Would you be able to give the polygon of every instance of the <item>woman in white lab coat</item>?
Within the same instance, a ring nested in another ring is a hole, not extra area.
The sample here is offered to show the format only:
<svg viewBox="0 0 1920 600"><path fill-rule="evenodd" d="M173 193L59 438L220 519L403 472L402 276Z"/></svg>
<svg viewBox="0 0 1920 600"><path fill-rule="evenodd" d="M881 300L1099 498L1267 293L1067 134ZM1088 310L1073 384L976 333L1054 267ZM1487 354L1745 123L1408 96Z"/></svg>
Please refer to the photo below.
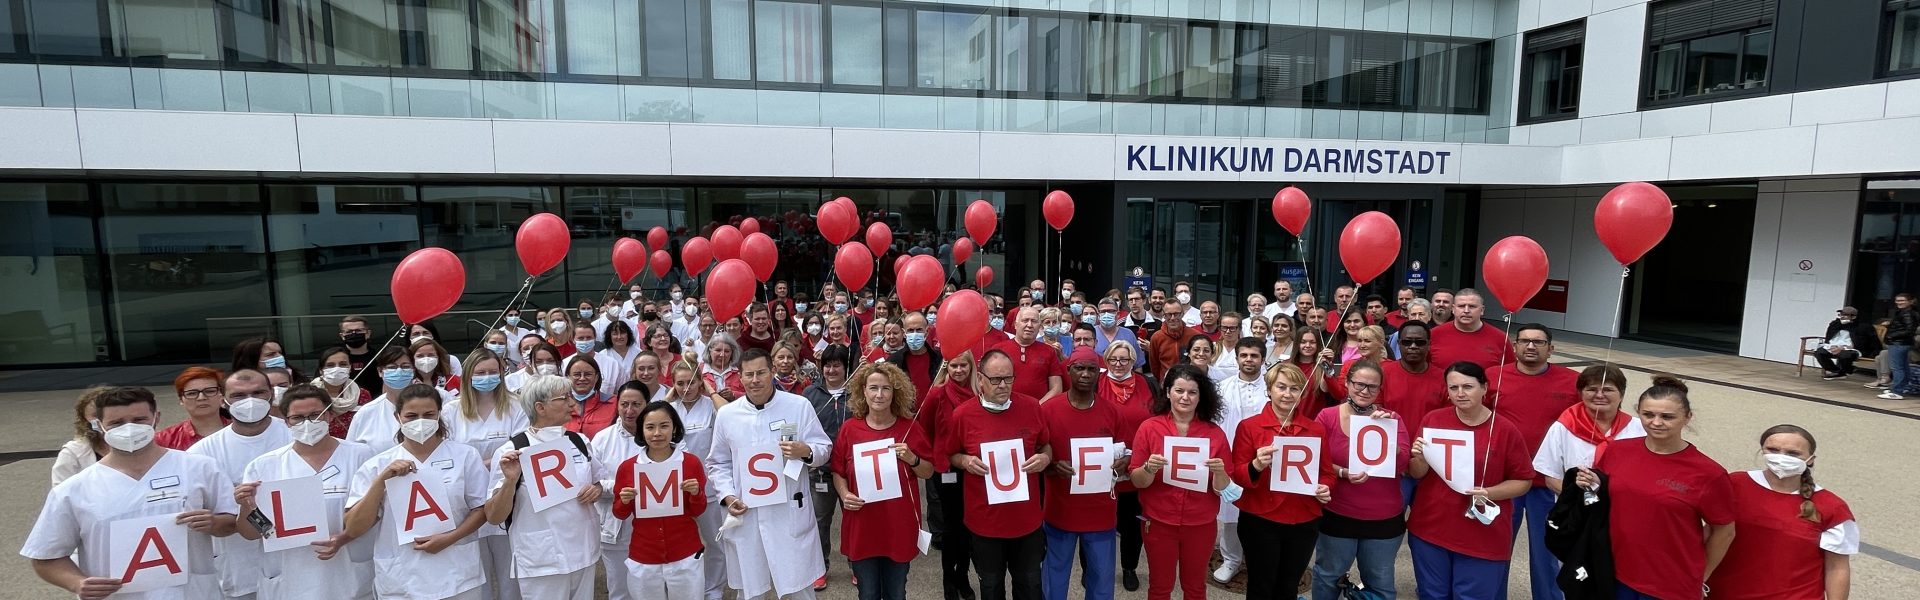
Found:
<svg viewBox="0 0 1920 600"><path fill-rule="evenodd" d="M481 505L486 499L488 476L481 457L468 445L448 442L441 418L443 399L439 391L427 384L411 384L398 392L387 416L397 423L399 443L363 463L353 474L344 526L350 537L373 536L376 598L402 600L479 600L485 580L473 534L485 521ZM415 474L426 480L437 480L445 495L439 508L457 524L451 531L419 537L407 545L398 544L396 527L404 515L383 515L389 480ZM364 407L355 423L369 416Z"/></svg>
<svg viewBox="0 0 1920 600"><path fill-rule="evenodd" d="M565 428L580 408L569 379L556 376L538 376L529 380L514 400L529 418L529 427L515 435L492 456L493 472L484 512L489 523L506 526L513 551L512 575L524 598L590 600L594 592L594 564L600 560L599 535L601 521L595 513L595 503L603 494L602 477L591 459L587 439ZM520 457L523 449L563 440L572 442L559 445L566 461L545 484L558 486L560 477L571 482L586 482L567 500L536 512L532 495L542 482L532 480L538 474L522 472Z"/></svg>
<svg viewBox="0 0 1920 600"><path fill-rule="evenodd" d="M527 417L510 397L504 384L505 359L485 348L472 352L464 362L459 398L447 403L443 420L451 440L463 443L473 448L483 457L489 457L513 435L526 429ZM505 529L486 523L477 533L480 555L488 581L486 587L491 598L498 600L519 600L519 589L511 579L512 551Z"/></svg>
<svg viewBox="0 0 1920 600"><path fill-rule="evenodd" d="M260 483L307 477L319 478L329 538L306 546L265 553L261 562L262 577L258 590L258 600L304 599L325 600L344 598L363 600L373 598L373 537L348 538L343 527L352 474L373 455L363 443L341 441L328 435L331 397L324 389L304 384L292 387L280 399L276 407L284 414L294 442L256 458L247 466L234 493L242 515L252 512L261 500L257 494ZM236 522L237 534L249 540L261 539L261 534L244 518ZM269 514L277 514L270 506L264 510Z"/></svg>

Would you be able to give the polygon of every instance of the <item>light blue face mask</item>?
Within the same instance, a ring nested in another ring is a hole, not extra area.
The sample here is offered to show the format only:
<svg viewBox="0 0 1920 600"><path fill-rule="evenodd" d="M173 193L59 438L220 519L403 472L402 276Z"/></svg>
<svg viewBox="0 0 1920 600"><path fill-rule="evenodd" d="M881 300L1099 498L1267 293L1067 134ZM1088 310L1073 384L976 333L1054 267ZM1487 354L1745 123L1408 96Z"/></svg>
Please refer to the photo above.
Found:
<svg viewBox="0 0 1920 600"><path fill-rule="evenodd" d="M1075 302L1070 304L1069 308L1072 315L1077 316L1082 314L1084 307L1082 303Z"/></svg>
<svg viewBox="0 0 1920 600"><path fill-rule="evenodd" d="M934 325L936 321L936 314L931 312L930 312L925 315L926 322L930 327Z"/></svg>
<svg viewBox="0 0 1920 600"><path fill-rule="evenodd" d="M1005 319L1001 317L991 317L989 324L992 329L1003 329L1005 325Z"/></svg>
<svg viewBox="0 0 1920 600"><path fill-rule="evenodd" d="M414 374L412 369L403 367L395 367L391 368L383 369L381 373L383 383L389 388L396 389L404 388L413 381Z"/></svg>
<svg viewBox="0 0 1920 600"><path fill-rule="evenodd" d="M593 351L595 345L594 341L589 340L587 341L575 341L574 346L578 352L585 353Z"/></svg>
<svg viewBox="0 0 1920 600"><path fill-rule="evenodd" d="M1091 314L1081 315L1081 322L1090 325L1094 325L1096 322L1096 317Z"/></svg>
<svg viewBox="0 0 1920 600"><path fill-rule="evenodd" d="M476 391L485 392L491 392L498 388L502 381L502 376L497 374L492 375L477 375L472 380L472 386Z"/></svg>
<svg viewBox="0 0 1920 600"><path fill-rule="evenodd" d="M490 343L485 345L488 350L503 357L506 356L507 350L507 345L503 343Z"/></svg>
<svg viewBox="0 0 1920 600"><path fill-rule="evenodd" d="M262 361L262 367L267 368L285 368L286 362L284 355L281 355L268 358Z"/></svg>
<svg viewBox="0 0 1920 600"><path fill-rule="evenodd" d="M908 348L914 351L920 351L926 346L926 334L923 332L909 332L905 334L905 342Z"/></svg>
<svg viewBox="0 0 1920 600"><path fill-rule="evenodd" d="M809 303L805 302L797 302L795 305L795 311L799 313L804 313L808 311L809 307Z"/></svg>
<svg viewBox="0 0 1920 600"><path fill-rule="evenodd" d="M579 313L582 318L592 318L594 311L590 308L582 308L584 309L579 309Z"/></svg>
<svg viewBox="0 0 1920 600"><path fill-rule="evenodd" d="M834 303L834 311L837 313L845 313L849 306L845 303Z"/></svg>
<svg viewBox="0 0 1920 600"><path fill-rule="evenodd" d="M572 392L571 395L576 402L583 402L592 396L594 392L590 390L587 392Z"/></svg>
<svg viewBox="0 0 1920 600"><path fill-rule="evenodd" d="M507 325L515 327L519 325L520 321L520 317L517 315L511 315L504 318Z"/></svg>
<svg viewBox="0 0 1920 600"><path fill-rule="evenodd" d="M1112 313L1101 313L1098 318L1098 324L1102 327L1107 328L1111 328L1116 325L1118 320L1116 315Z"/></svg>

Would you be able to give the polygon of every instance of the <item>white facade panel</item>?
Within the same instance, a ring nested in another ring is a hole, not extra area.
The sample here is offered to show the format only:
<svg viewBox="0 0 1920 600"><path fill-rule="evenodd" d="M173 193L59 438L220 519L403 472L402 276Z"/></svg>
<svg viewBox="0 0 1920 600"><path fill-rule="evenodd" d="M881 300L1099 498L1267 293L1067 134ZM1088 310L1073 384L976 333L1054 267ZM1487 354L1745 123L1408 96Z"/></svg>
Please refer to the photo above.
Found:
<svg viewBox="0 0 1920 600"><path fill-rule="evenodd" d="M1909 116L1920 116L1920 78L1886 83L1887 95L1885 107L1885 116L1891 118Z"/></svg>
<svg viewBox="0 0 1920 600"><path fill-rule="evenodd" d="M75 111L81 155L89 169L140 169L194 171L296 171L301 169L301 153L295 144L295 116L283 114L81 109Z"/></svg>
<svg viewBox="0 0 1920 600"><path fill-rule="evenodd" d="M1579 144L1582 126L1580 120L1560 121L1534 124L1526 126L1530 131L1529 143L1536 146L1565 146Z"/></svg>
<svg viewBox="0 0 1920 600"><path fill-rule="evenodd" d="M1582 125L1581 144L1592 144L1640 138L1641 114L1630 112L1576 120Z"/></svg>
<svg viewBox="0 0 1920 600"><path fill-rule="evenodd" d="M1558 181L1562 170L1562 158L1560 152L1544 151L1536 147L1468 144L1461 147L1460 167L1462 181L1479 181L1485 178L1498 178L1509 184L1534 184Z"/></svg>
<svg viewBox="0 0 1920 600"><path fill-rule="evenodd" d="M1574 146L1566 148L1562 157L1562 183L1614 183L1626 181L1668 181L1673 147L1670 139L1652 139Z"/></svg>
<svg viewBox="0 0 1920 600"><path fill-rule="evenodd" d="M1914 158L1920 155L1920 116L1897 119L1886 119L1819 126L1819 137L1816 142L1812 172L1820 174L1844 174L1910 170L1914 168Z"/></svg>
<svg viewBox="0 0 1920 600"><path fill-rule="evenodd" d="M1790 128L1673 138L1670 179L1715 179L1808 174L1811 170L1816 127Z"/></svg>
<svg viewBox="0 0 1920 600"><path fill-rule="evenodd" d="M505 120L493 122L492 132L498 173L517 173L655 175L671 175L671 144L668 125L647 123L592 123L557 121Z"/></svg>
<svg viewBox="0 0 1920 600"><path fill-rule="evenodd" d="M1779 95L1723 101L1710 104L1712 111L1710 132L1717 133L1773 129L1788 127L1791 117L1793 99L1791 95Z"/></svg>
<svg viewBox="0 0 1920 600"><path fill-rule="evenodd" d="M66 109L5 107L0 109L0 138L0 166L22 169L84 169L75 111Z"/></svg>
<svg viewBox="0 0 1920 600"><path fill-rule="evenodd" d="M1000 177L1024 179L1113 180L1117 164L1109 160L1114 152L1115 138L1110 136L1000 133L982 132L979 141L979 171Z"/></svg>
<svg viewBox="0 0 1920 600"><path fill-rule="evenodd" d="M831 129L675 124L671 126L673 172L677 175L806 177L833 177L833 142Z"/></svg>
<svg viewBox="0 0 1920 600"><path fill-rule="evenodd" d="M1643 3L1595 14L1587 18L1581 70L1580 111L1581 116L1597 116L1633 112L1638 106L1641 58L1644 53L1646 8Z"/></svg>
<svg viewBox="0 0 1920 600"><path fill-rule="evenodd" d="M1885 84L1871 84L1797 93L1792 95L1791 125L1795 126L1879 119L1884 116L1887 99Z"/></svg>
<svg viewBox="0 0 1920 600"><path fill-rule="evenodd" d="M1637 113L1641 118L1641 136L1648 138L1686 136L1709 133L1712 121L1712 106L1703 104L1654 110Z"/></svg>
<svg viewBox="0 0 1920 600"><path fill-rule="evenodd" d="M980 176L980 134L973 132L929 132L902 130L861 129L834 129L831 151L834 176L869 178L927 178L974 179Z"/></svg>
<svg viewBox="0 0 1920 600"><path fill-rule="evenodd" d="M300 168L309 172L334 173L490 173L495 169L491 121L471 119L441 119L315 115L297 115Z"/></svg>
<svg viewBox="0 0 1920 600"><path fill-rule="evenodd" d="M1858 180L1849 179L1851 189L1841 191L1760 193L1759 210L1777 209L1777 216L1767 219L1756 213L1755 239L1747 301L1749 317L1764 312L1764 320L1743 322L1741 355L1783 362L1796 361L1800 336L1822 334L1834 311L1847 304L1847 283L1854 252L1850 234L1857 220ZM1763 263L1762 243L1771 244L1776 248L1764 255L1771 259ZM1748 340L1757 340L1759 348L1751 348ZM1838 235L1818 235L1822 233L1845 232ZM1764 279L1768 283L1756 285L1755 281Z"/></svg>

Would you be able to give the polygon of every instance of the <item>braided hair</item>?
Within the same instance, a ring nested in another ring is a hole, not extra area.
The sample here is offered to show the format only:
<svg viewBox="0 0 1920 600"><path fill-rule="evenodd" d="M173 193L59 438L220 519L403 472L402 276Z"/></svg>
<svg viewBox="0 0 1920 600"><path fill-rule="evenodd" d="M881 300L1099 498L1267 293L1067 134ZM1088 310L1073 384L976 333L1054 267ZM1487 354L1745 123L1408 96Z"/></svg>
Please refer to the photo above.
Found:
<svg viewBox="0 0 1920 600"><path fill-rule="evenodd" d="M1802 499L1799 515L1801 519L1815 523L1821 523L1821 517L1813 501L1815 486L1811 465L1808 465L1802 473L1798 493ZM1777 434L1789 434L1799 436L1807 442L1810 457L1815 451L1818 445L1811 433L1802 427L1789 424L1781 424L1769 428L1762 433L1760 440L1763 446L1767 439Z"/></svg>

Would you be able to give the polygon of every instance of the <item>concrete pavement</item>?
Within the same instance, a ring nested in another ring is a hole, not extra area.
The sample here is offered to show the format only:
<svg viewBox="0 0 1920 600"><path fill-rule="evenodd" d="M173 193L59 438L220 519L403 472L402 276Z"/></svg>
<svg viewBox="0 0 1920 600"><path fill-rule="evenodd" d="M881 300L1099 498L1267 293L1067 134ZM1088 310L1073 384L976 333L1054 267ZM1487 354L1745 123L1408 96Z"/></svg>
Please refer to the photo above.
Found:
<svg viewBox="0 0 1920 600"><path fill-rule="evenodd" d="M1782 394L1756 390L1766 382L1743 377L1726 385L1689 380L1696 415L1687 436L1730 470L1760 468L1757 437L1766 427L1789 422L1809 428L1821 442L1813 468L1820 484L1848 500L1860 523L1865 545L1853 562L1853 598L1868 600L1909 599L1920 586L1920 524L1900 516L1920 493L1920 481L1906 469L1914 439L1920 439L1920 419L1887 411L1808 401L1805 393ZM0 465L0 501L19 508L0 513L0 546L16 554L0 566L0 586L9 598L59 598L64 596L34 577L27 561L16 555L46 493L51 459L27 456L49 456L71 433L71 403L77 391L0 394L0 403L11 414L0 426L0 461L13 461ZM937 555L915 561L908 593L916 598L933 598L940 593ZM844 559L834 561L831 568L832 587L819 597L834 600L850 600L856 597ZM1510 598L1528 598L1523 541L1510 580ZM1413 598L1415 582L1403 548L1398 569L1400 594ZM1643 370L1629 369L1629 393L1634 397L1650 383ZM1560 349L1584 362L1602 355L1569 342ZM1833 382L1834 396L1850 400L1861 387ZM1240 594L1210 587L1208 598L1234 598ZM1662 370L1680 371L1687 376L1714 379L1711 372L1691 373L1662 364ZM168 422L179 419L179 407L162 405ZM1118 592L1117 597L1129 600L1145 598L1145 588L1136 593ZM1778 369L1791 379L1792 366L1750 361ZM1616 360L1634 359L1616 351ZM163 398L171 398L171 389L160 391Z"/></svg>

